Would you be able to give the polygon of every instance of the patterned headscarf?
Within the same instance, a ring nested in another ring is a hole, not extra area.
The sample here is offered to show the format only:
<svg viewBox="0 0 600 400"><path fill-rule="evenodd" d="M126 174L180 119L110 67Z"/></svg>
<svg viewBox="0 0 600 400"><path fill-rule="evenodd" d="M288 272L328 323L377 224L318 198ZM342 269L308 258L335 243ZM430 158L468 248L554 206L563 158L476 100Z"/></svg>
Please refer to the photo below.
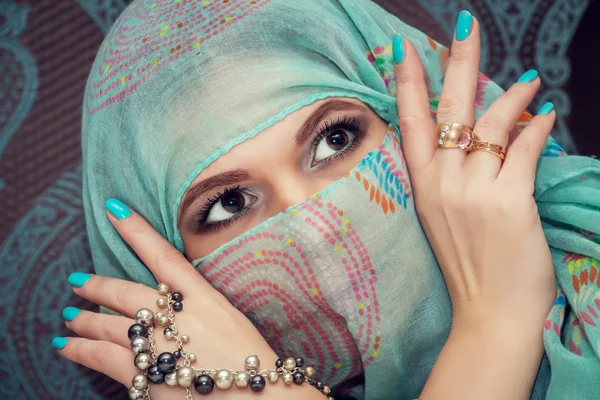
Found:
<svg viewBox="0 0 600 400"><path fill-rule="evenodd" d="M270 219L193 263L201 274L252 320L278 354L301 354L324 371L320 378L333 384L335 393L370 399L417 398L448 335L451 321L451 308L444 281L418 221L398 135L391 39L398 32L414 44L425 67L433 116L439 99L448 50L368 0L137 0L118 19L101 46L86 87L83 122L84 194L87 223L97 273L154 285L153 276L112 228L105 215L104 201L116 196L145 216L153 227L181 251L184 245L176 223L180 200L194 178L217 158L298 109L328 97L355 97L371 107L390 126L383 142L343 178L305 201ZM589 159L565 156L559 146L550 138L539 165L536 196L554 257L559 285L557 301L545 325L545 341L548 358L544 358L532 397L564 399L577 393L580 400L599 390L600 318L600 276L597 272L600 186L599 162ZM499 87L481 75L477 96L476 117L503 92ZM531 116L525 113L517 128L522 129ZM590 376L585 391L575 384Z"/></svg>

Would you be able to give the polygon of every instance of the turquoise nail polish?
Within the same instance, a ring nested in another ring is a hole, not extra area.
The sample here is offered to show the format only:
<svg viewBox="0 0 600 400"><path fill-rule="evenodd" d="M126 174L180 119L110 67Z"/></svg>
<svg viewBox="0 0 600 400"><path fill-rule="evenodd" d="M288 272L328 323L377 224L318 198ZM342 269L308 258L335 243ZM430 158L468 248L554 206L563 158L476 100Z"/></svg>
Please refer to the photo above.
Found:
<svg viewBox="0 0 600 400"><path fill-rule="evenodd" d="M63 310L62 315L62 317L67 321L73 321L81 311L81 309L74 307L67 307Z"/></svg>
<svg viewBox="0 0 600 400"><path fill-rule="evenodd" d="M550 113L554 108L554 104L550 102L546 102L546 103L542 105L538 111L538 115L546 115Z"/></svg>
<svg viewBox="0 0 600 400"><path fill-rule="evenodd" d="M114 198L110 198L105 203L106 207L117 219L122 220L130 216L131 212L125 204L119 200Z"/></svg>
<svg viewBox="0 0 600 400"><path fill-rule="evenodd" d="M403 38L400 34L395 34L393 38L393 43L392 47L393 51L393 56L396 63L401 63L404 59L405 54L404 53Z"/></svg>
<svg viewBox="0 0 600 400"><path fill-rule="evenodd" d="M69 338L61 337L54 337L52 341L52 346L57 349L62 349L66 346L68 339Z"/></svg>
<svg viewBox="0 0 600 400"><path fill-rule="evenodd" d="M459 14L456 25L456 30L455 37L456 35L456 40L461 41L466 39L470 34L473 17L471 13L463 9Z"/></svg>
<svg viewBox="0 0 600 400"><path fill-rule="evenodd" d="M534 80L538 77L538 73L535 69L531 69L522 74L517 81L518 82L524 82L528 83L533 81Z"/></svg>
<svg viewBox="0 0 600 400"><path fill-rule="evenodd" d="M75 272L75 273L70 274L68 278L68 281L71 285L79 287L83 286L91 277L91 275L86 273L79 272Z"/></svg>

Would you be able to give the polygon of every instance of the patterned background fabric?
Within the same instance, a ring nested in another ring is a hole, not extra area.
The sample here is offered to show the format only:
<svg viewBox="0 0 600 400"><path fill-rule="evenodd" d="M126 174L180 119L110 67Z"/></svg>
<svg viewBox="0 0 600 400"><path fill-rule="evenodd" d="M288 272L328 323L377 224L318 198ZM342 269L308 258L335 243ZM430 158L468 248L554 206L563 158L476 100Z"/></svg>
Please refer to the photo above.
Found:
<svg viewBox="0 0 600 400"><path fill-rule="evenodd" d="M66 282L69 272L92 270L84 224L81 191L80 111L87 74L104 34L129 1L125 0L0 0L0 210L0 285L5 288L0 303L0 399L124 399L128 397L119 384L59 357L50 346L51 337L68 334L59 312L68 304L89 309L95 308L73 295ZM482 71L504 87L508 87L526 69L537 68L544 83L532 109L549 100L556 104L559 116L553 135L568 152L600 155L600 141L593 136L600 126L590 100L600 84L596 76L600 61L599 47L590 45L600 11L600 3L583 0L537 0L528 2L517 0L459 0L451 2L444 0L378 0L380 4L408 23L419 28L443 44L449 44L457 14L462 9L469 9L481 21L483 38Z"/></svg>

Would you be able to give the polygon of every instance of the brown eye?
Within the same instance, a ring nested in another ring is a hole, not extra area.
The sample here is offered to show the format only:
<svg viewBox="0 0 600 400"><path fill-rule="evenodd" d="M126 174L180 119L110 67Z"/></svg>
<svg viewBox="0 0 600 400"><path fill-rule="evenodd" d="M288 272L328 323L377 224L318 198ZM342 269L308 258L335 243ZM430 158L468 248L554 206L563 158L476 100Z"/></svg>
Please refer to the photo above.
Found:
<svg viewBox="0 0 600 400"><path fill-rule="evenodd" d="M257 200L257 197L250 194L242 190L237 189L233 190L230 190L221 195L219 199L215 202L209 211L205 221L208 223L214 223L227 220L239 213L252 204Z"/></svg>
<svg viewBox="0 0 600 400"><path fill-rule="evenodd" d="M314 159L311 165L315 165L322 161L327 159L337 153L344 151L353 141L355 137L354 134L343 129L337 129L326 134L318 143L314 152Z"/></svg>
<svg viewBox="0 0 600 400"><path fill-rule="evenodd" d="M332 149L337 151L341 150L348 145L350 141L349 134L344 131L340 130L331 133L326 136L326 141L328 146Z"/></svg>
<svg viewBox="0 0 600 400"><path fill-rule="evenodd" d="M242 210L245 206L245 200L243 194L239 191L232 191L227 193L222 196L220 201L221 205L225 211L235 214Z"/></svg>

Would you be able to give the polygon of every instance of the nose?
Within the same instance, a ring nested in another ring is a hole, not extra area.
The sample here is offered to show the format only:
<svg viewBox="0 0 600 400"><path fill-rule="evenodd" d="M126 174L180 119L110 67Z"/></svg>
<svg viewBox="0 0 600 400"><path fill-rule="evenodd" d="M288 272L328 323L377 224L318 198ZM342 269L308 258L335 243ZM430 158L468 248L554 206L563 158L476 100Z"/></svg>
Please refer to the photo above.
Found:
<svg viewBox="0 0 600 400"><path fill-rule="evenodd" d="M307 201L311 196L323 188L327 184L322 182L314 176L305 176L300 173L288 172L281 171L275 175L277 176L273 185L273 204L276 209L275 212L280 212L284 211L291 206Z"/></svg>

